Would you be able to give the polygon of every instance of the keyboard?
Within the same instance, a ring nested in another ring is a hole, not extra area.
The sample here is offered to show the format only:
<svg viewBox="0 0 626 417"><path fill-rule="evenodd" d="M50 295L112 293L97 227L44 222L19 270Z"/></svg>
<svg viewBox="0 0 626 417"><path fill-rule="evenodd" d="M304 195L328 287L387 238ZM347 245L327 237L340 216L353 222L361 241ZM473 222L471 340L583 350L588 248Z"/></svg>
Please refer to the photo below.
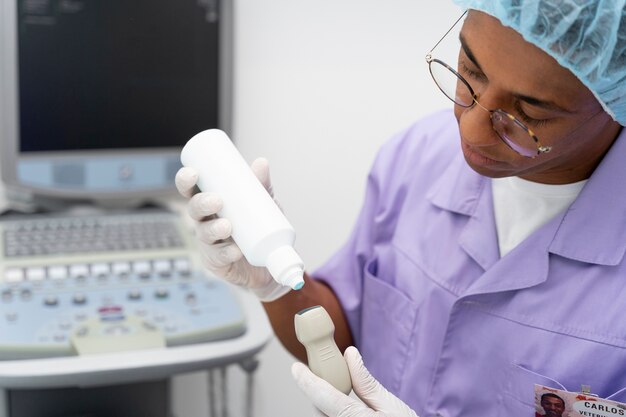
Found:
<svg viewBox="0 0 626 417"><path fill-rule="evenodd" d="M116 351L171 347L194 343L203 343L239 337L246 332L245 320L236 296L228 285L220 280L206 276L195 264L193 240L178 215L162 210L139 211L92 215L34 215L0 218L1 249L0 306L0 360L95 354Z"/></svg>
<svg viewBox="0 0 626 417"><path fill-rule="evenodd" d="M4 256L8 258L47 255L83 254L104 251L116 251L162 249L182 248L184 243L171 214L163 213L149 213L144 215L128 214L68 218L64 217L36 218L28 220L5 221L2 234L4 246Z"/></svg>

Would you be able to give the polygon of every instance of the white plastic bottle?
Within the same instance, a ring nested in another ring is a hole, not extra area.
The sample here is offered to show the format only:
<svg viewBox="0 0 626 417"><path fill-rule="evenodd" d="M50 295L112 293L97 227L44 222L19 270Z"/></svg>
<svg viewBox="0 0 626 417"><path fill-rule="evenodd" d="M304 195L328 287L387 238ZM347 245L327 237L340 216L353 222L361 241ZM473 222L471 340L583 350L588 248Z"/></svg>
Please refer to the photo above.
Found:
<svg viewBox="0 0 626 417"><path fill-rule="evenodd" d="M276 281L297 290L303 286L304 263L294 249L295 231L226 134L219 129L210 129L199 133L190 139L181 151L181 161L184 166L193 168L199 173L198 186L202 191L217 193L223 200L223 208L218 212L218 216L228 219L232 224L232 237L250 264L261 267L265 266Z"/></svg>

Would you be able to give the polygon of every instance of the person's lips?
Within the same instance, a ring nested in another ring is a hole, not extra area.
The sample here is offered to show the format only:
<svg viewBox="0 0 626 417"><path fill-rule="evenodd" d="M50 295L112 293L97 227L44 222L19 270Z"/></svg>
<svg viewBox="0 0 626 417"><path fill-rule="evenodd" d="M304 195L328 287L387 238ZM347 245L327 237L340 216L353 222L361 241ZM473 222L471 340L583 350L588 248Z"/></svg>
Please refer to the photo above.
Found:
<svg viewBox="0 0 626 417"><path fill-rule="evenodd" d="M472 147L467 144L463 141L461 141L462 149L465 158L475 165L484 166L492 165L501 163L501 161L496 160L489 157L482 153L477 151Z"/></svg>

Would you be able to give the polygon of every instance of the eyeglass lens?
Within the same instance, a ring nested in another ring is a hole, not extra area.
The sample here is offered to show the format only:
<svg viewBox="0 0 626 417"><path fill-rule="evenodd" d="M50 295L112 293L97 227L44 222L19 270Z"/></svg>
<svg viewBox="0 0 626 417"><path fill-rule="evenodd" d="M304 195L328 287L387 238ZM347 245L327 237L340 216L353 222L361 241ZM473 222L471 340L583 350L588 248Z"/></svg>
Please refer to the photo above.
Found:
<svg viewBox="0 0 626 417"><path fill-rule="evenodd" d="M474 101L471 89L450 69L441 62L437 60L435 60L430 63L430 71L433 78L438 87L450 100L463 107L471 107Z"/></svg>
<svg viewBox="0 0 626 417"><path fill-rule="evenodd" d="M503 111L499 110L491 111L491 117L493 128L503 141L512 149L523 156L532 157L538 154L537 144L526 128L517 121L514 117ZM429 65L431 75L436 84L443 94L456 104L463 107L471 107L474 103L474 93L468 83L453 70L440 61L436 60L432 60Z"/></svg>

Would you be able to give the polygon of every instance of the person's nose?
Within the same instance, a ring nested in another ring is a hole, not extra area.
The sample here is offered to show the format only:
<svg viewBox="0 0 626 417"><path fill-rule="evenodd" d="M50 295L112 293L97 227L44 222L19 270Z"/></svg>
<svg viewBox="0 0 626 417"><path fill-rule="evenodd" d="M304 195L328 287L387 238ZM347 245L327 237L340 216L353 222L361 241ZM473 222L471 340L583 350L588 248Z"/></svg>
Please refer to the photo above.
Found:
<svg viewBox="0 0 626 417"><path fill-rule="evenodd" d="M474 104L470 107L461 109L459 116L461 135L470 145L478 147L489 147L498 145L502 142L500 138L493 128L492 115L491 109L495 109L499 107L501 101L496 94L490 92L488 88L474 94Z"/></svg>
<svg viewBox="0 0 626 417"><path fill-rule="evenodd" d="M500 141L499 137L493 128L490 112L484 110L481 106L474 103L473 107L463 108L457 105L455 111L459 120L459 127L462 138L471 146L486 147L497 145Z"/></svg>

